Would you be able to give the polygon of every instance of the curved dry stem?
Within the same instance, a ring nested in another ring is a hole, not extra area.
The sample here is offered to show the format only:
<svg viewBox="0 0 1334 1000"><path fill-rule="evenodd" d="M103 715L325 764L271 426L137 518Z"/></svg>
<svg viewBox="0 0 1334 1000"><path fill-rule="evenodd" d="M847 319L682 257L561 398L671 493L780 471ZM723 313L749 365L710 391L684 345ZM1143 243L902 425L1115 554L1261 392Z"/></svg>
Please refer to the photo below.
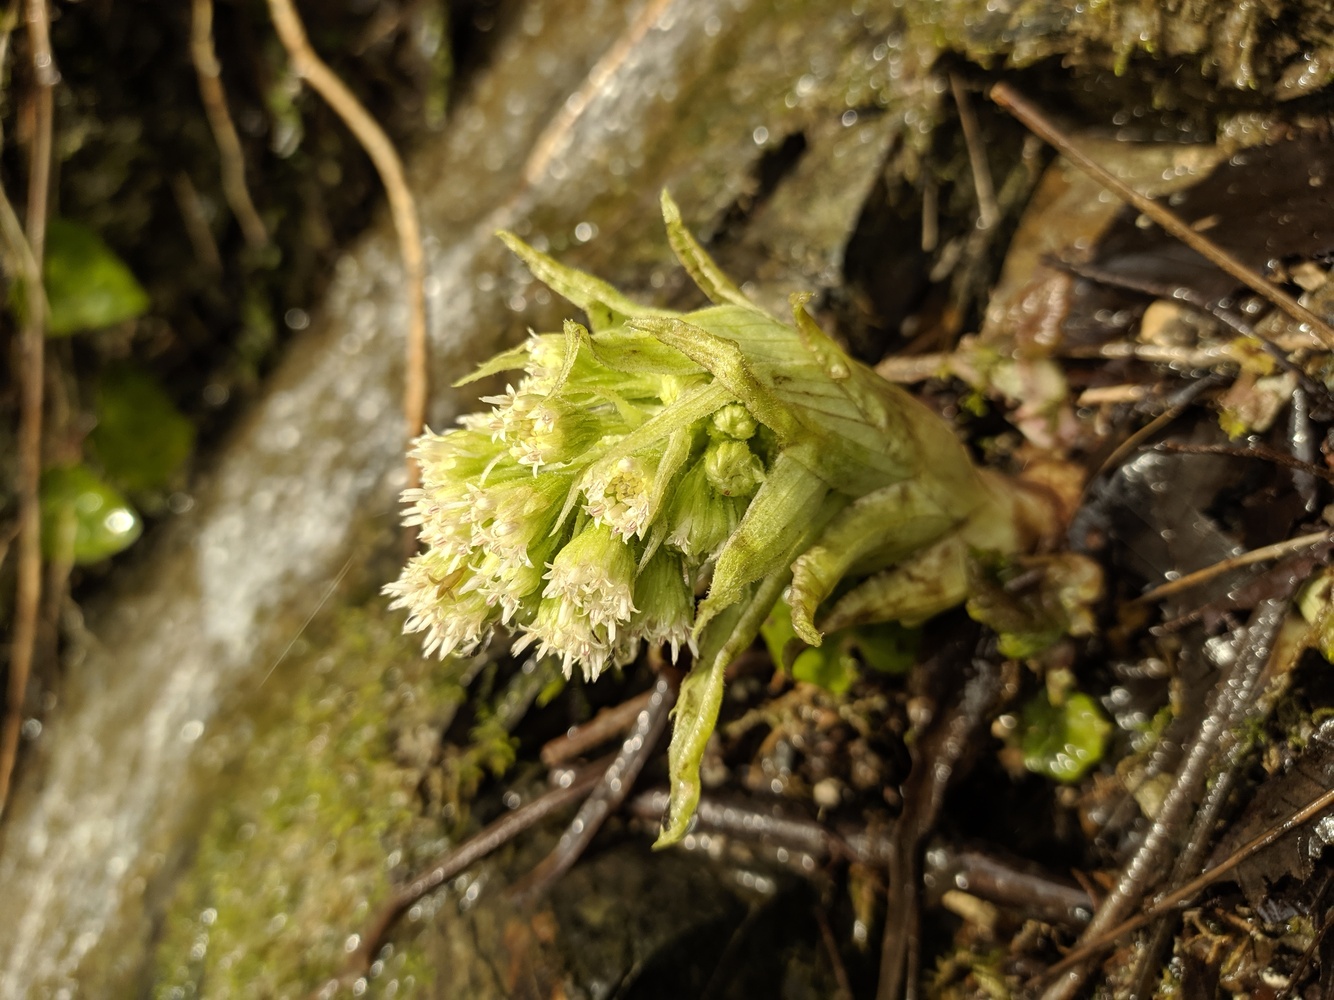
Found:
<svg viewBox="0 0 1334 1000"><path fill-rule="evenodd" d="M4 723L0 730L0 813L7 802L16 758L25 696L35 652L42 587L39 488L41 465L44 369L45 297L39 292L30 298L19 340L21 396L18 485L19 529L17 551L16 603ZM16 231L13 209L6 204L6 235L25 270L25 283L32 290L41 289L41 263L43 259L52 152L53 88L58 78L50 48L47 0L29 0L26 11L36 87L35 131L30 151L26 246Z"/></svg>
<svg viewBox="0 0 1334 1000"><path fill-rule="evenodd" d="M245 162L240 141L229 111L221 78L221 67L217 58L213 38L213 0L192 0L191 55L197 74L202 102L219 152L223 193L237 220L247 244L256 248L265 246L269 239L267 230L253 202L245 178Z"/></svg>
<svg viewBox="0 0 1334 1000"><path fill-rule="evenodd" d="M409 314L404 401L404 414L408 439L416 438L424 426L428 389L428 372L424 250L417 207L407 181L402 161L386 133L348 88L314 51L291 0L269 0L269 10L277 33L296 71L338 114L374 163L386 190L404 264ZM409 488L419 483L419 471L414 460L408 459Z"/></svg>

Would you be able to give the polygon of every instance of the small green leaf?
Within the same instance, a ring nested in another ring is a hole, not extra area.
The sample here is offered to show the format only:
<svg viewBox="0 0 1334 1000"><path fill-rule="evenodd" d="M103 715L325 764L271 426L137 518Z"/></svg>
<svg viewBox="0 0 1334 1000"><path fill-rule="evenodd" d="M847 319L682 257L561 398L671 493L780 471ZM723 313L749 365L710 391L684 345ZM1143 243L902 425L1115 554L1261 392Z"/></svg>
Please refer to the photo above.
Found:
<svg viewBox="0 0 1334 1000"><path fill-rule="evenodd" d="M49 336L66 336L83 331L107 327L142 314L149 306L149 296L124 262L89 228L69 220L53 219L48 222L45 251L44 279L49 305L47 331Z"/></svg>
<svg viewBox="0 0 1334 1000"><path fill-rule="evenodd" d="M855 658L848 654L831 648L808 648L798 655L792 666L792 675L795 680L816 685L837 696L846 693L859 676L858 664Z"/></svg>
<svg viewBox="0 0 1334 1000"><path fill-rule="evenodd" d="M897 622L887 622L853 629L851 633L853 642L867 666L879 672L896 675L906 673L916 662L921 629L910 628Z"/></svg>
<svg viewBox="0 0 1334 1000"><path fill-rule="evenodd" d="M108 477L126 490L139 491L161 488L169 483L189 456L194 446L195 427L175 406L157 382L145 372L128 366L115 366L104 372L99 380L95 398L96 425L89 438L90 446Z"/></svg>
<svg viewBox="0 0 1334 1000"><path fill-rule="evenodd" d="M596 332L608 327L619 325L628 317L664 315L667 311L642 306L620 292L607 282L560 263L530 246L512 233L501 231L496 234L508 248L525 263L535 276L554 291L586 312L592 329Z"/></svg>
<svg viewBox="0 0 1334 1000"><path fill-rule="evenodd" d="M1032 771L1066 783L1075 782L1101 760L1106 742L1112 728L1095 699L1081 692L1068 693L1060 705L1054 705L1044 691L1030 701L1023 711L1019 741L1024 755L1025 766Z"/></svg>
<svg viewBox="0 0 1334 1000"><path fill-rule="evenodd" d="M41 488L42 546L47 559L67 558L80 565L96 563L125 549L139 537L143 528L138 514L119 493L84 466L67 466L50 469L42 477Z"/></svg>
<svg viewBox="0 0 1334 1000"><path fill-rule="evenodd" d="M786 599L776 603L761 628L761 634L775 664L784 664L790 657L790 649L802 649L790 662L793 679L819 685L837 695L845 693L860 674L858 660L852 654L854 650L860 653L861 661L873 670L890 674L904 674L915 661L920 632L895 623L885 623L842 630L828 635L821 646L803 648L792 621L791 610Z"/></svg>

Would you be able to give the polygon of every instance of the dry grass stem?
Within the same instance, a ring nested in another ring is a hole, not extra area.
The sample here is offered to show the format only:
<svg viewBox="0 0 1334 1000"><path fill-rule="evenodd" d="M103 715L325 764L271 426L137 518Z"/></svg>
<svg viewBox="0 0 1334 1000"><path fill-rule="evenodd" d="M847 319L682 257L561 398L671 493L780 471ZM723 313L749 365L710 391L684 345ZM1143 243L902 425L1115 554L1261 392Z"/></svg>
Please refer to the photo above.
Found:
<svg viewBox="0 0 1334 1000"><path fill-rule="evenodd" d="M417 207L407 181L402 161L386 133L348 88L314 51L291 0L269 0L269 9L277 33L296 71L342 119L374 164L385 187L403 258L409 310L404 400L404 414L408 438L416 437L424 426L428 389L428 378L424 251ZM415 486L420 479L416 463L409 458L408 467L409 486Z"/></svg>
<svg viewBox="0 0 1334 1000"><path fill-rule="evenodd" d="M216 55L213 38L213 0L192 0L191 57L197 73L202 102L219 152L223 193L237 220L247 244L256 248L265 246L269 239L267 230L252 200L246 183L244 156L238 135L229 112L221 79L221 68Z"/></svg>
<svg viewBox="0 0 1334 1000"><path fill-rule="evenodd" d="M1149 603L1191 588L1232 570L1299 552L1309 547L1329 542L1332 536L1330 531L1326 530L1301 536L1248 551L1232 558L1226 559L1157 586L1136 599L1136 603Z"/></svg>
<svg viewBox="0 0 1334 1000"><path fill-rule="evenodd" d="M52 151L53 87L58 78L50 48L48 11L45 0L29 0L26 11L34 74L35 130L29 154L29 178L26 243L16 238L11 248L24 267L26 286L38 292L30 296L19 338L20 416L17 502L19 515L15 612L4 721L0 729L0 813L6 804L16 761L26 691L35 653L42 585L39 490L41 467L44 364L45 297L40 293ZM5 201L6 234L17 227L12 207Z"/></svg>
<svg viewBox="0 0 1334 1000"><path fill-rule="evenodd" d="M993 180L985 151L985 147L969 97L958 75L952 72L949 76L952 93L957 109L972 173L979 210L978 227L984 230L992 228L1000 221L1001 215L996 196Z"/></svg>
<svg viewBox="0 0 1334 1000"><path fill-rule="evenodd" d="M199 194L186 172L179 172L171 178L172 191L188 238L201 265L212 275L220 275L223 269L221 254L205 215Z"/></svg>
<svg viewBox="0 0 1334 1000"><path fill-rule="evenodd" d="M1196 230L1168 208L1135 190L1083 151L1052 123L1036 106L1007 83L997 83L990 92L992 100L1020 120L1025 126L1111 192L1222 270L1268 300L1299 323L1305 324L1318 335L1327 347L1334 348L1334 330L1324 320L1256 271Z"/></svg>
<svg viewBox="0 0 1334 1000"><path fill-rule="evenodd" d="M1072 950L1046 972L1045 977L1053 977L1074 967L1105 949L1127 934L1142 927L1157 917L1187 902L1202 890L1225 876L1246 860L1317 816L1334 806L1334 788L1325 792L1248 842L1223 861L1205 871L1189 882L1158 900L1142 912Z"/></svg>

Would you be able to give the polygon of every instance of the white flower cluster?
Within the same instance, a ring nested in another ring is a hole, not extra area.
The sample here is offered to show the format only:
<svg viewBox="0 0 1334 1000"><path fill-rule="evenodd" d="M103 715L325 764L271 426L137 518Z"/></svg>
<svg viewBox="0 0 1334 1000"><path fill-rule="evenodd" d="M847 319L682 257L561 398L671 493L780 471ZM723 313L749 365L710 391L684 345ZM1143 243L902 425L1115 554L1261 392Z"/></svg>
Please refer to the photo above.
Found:
<svg viewBox="0 0 1334 1000"><path fill-rule="evenodd" d="M524 377L500 395L482 398L492 409L462 417L458 430L421 435L413 453L421 468L421 487L404 493L408 525L417 525L425 550L408 562L398 580L385 588L395 607L408 609L407 632L424 632L426 653L466 655L475 651L500 624L522 633L516 649L535 644L540 654L561 658L567 677L577 664L587 679L634 658L642 642L669 644L674 658L683 645L692 645L696 592L762 481L771 447L744 406L724 401L695 419L673 421L670 432L646 435L640 430L656 418L662 423L673 402L710 382L707 376L626 374L599 362L586 330L571 322L563 334L533 335L522 347L483 367L480 375L521 366Z"/></svg>
<svg viewBox="0 0 1334 1000"><path fill-rule="evenodd" d="M522 369L523 378L450 433L423 435L416 444L423 484L404 496L425 549L386 590L409 612L407 630L424 632L427 652L470 653L500 624L520 633L518 645L562 660L567 677L577 664L587 678L632 658L643 642L691 647L696 659L682 683L669 759L671 802L660 845L682 838L700 794L700 764L722 703L726 665L752 642L777 600L785 601L796 637L818 646L824 633L882 621L918 622L967 599L973 552L1003 558L1053 544L1080 490L1076 476L1035 475L1032 484L975 468L949 423L845 353L814 321L801 295L793 295L791 323L752 304L684 227L676 204L664 192L662 204L669 244L711 305L685 314L638 304L601 279L565 266L507 234L500 235L534 275L584 313L592 330L568 321L562 334L539 335L482 366L474 378Z"/></svg>

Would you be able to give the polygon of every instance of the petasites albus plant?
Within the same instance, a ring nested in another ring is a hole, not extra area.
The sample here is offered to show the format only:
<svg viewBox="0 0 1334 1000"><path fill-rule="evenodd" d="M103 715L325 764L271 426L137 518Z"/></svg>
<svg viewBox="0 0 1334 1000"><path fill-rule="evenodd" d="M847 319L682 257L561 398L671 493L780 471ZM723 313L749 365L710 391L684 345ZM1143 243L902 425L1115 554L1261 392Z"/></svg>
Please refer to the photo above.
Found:
<svg viewBox="0 0 1334 1000"><path fill-rule="evenodd" d="M848 355L811 319L801 295L793 295L791 322L772 316L746 298L683 226L675 205L665 193L662 200L670 246L712 305L689 314L642 306L599 279L561 265L507 233L501 237L541 281L585 312L587 325L568 319L561 334L539 334L486 363L465 382L507 371L522 372L502 395L482 398L492 409L461 418L457 430L423 434L415 444L422 485L403 495L424 549L385 590L409 613L406 630L425 632L426 652L471 654L501 625L518 634L517 648L532 646L593 680L607 667L632 661L643 642L691 649L693 664L681 687L670 751L671 803L659 844L682 837L699 798L699 762L717 720L727 664L750 645L777 600L786 600L797 636L817 646L824 632L880 621L921 621L966 599L971 553L1012 554L1030 550L1060 526L1059 504L1048 489L976 468L946 421Z"/></svg>

